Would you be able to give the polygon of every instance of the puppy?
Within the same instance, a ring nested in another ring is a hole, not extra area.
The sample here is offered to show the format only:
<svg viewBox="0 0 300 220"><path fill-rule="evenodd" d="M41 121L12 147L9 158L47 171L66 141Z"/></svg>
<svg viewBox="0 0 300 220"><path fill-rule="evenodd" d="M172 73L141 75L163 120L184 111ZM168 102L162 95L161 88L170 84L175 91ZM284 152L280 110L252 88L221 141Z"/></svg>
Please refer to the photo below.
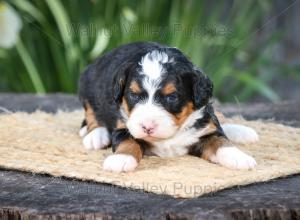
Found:
<svg viewBox="0 0 300 220"><path fill-rule="evenodd" d="M254 159L240 150L231 143L230 139L236 142L254 142L258 140L258 136L253 129L239 125L225 124L221 126L210 102L213 90L213 85L209 78L198 68L178 49L150 42L136 42L119 47L103 55L87 68L81 76L79 84L79 96L85 111L85 118L82 123L80 134L83 139L83 144L86 149L100 149L111 146L114 153L105 159L103 166L106 171L125 172L134 170L138 165L144 154L150 154L162 157L170 157L188 154L203 158L207 160L230 168L241 169L252 169L256 164Z"/></svg>

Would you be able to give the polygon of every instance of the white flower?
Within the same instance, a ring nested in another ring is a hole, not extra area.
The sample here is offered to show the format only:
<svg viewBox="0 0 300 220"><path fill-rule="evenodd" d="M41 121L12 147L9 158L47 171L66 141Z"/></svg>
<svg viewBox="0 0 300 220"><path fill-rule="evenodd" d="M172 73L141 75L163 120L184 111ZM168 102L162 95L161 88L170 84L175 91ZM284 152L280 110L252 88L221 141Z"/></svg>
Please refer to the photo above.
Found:
<svg viewBox="0 0 300 220"><path fill-rule="evenodd" d="M18 40L18 36L22 26L21 20L19 16L15 10L10 6L4 2L0 2L0 47L6 48L10 48L14 46Z"/></svg>

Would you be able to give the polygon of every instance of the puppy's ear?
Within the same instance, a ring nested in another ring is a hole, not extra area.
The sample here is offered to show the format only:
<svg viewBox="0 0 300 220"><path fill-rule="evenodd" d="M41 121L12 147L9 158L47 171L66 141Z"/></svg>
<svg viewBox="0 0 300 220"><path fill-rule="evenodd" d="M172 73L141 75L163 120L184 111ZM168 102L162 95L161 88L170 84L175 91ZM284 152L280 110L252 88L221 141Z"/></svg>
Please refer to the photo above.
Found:
<svg viewBox="0 0 300 220"><path fill-rule="evenodd" d="M115 103L120 104L122 100L123 94L124 96L124 91L126 83L128 73L130 65L129 63L125 63L127 64L122 65L117 72L114 78L113 83L113 96Z"/></svg>
<svg viewBox="0 0 300 220"><path fill-rule="evenodd" d="M193 88L193 99L196 110L197 109L201 108L201 107L206 105L209 101L209 100L212 96L213 90L213 85L211 80L203 73L199 70L197 70L199 69L195 70Z"/></svg>

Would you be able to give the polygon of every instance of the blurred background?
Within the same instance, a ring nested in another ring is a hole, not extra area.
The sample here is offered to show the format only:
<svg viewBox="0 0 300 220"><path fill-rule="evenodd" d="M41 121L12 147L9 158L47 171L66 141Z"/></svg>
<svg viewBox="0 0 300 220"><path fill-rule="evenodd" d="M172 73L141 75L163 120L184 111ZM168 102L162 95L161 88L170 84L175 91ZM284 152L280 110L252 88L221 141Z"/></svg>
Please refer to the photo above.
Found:
<svg viewBox="0 0 300 220"><path fill-rule="evenodd" d="M296 0L261 0L234 0L220 1L198 0L19 0L0 0L0 92L35 93L41 94L59 92L76 94L77 88L77 82L81 71L97 57L109 50L123 44L135 41L154 41L180 48L198 66L214 81L214 95L222 102L269 101L275 102L280 100L295 99L300 100L300 2Z"/></svg>

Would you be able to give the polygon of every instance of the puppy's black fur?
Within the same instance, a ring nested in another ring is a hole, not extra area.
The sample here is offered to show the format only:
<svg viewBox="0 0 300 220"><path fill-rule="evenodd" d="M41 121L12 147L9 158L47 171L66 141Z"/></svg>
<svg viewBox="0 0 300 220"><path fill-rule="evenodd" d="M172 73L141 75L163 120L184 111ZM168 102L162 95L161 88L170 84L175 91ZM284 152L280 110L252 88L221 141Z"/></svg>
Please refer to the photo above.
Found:
<svg viewBox="0 0 300 220"><path fill-rule="evenodd" d="M164 64L167 73L164 77L162 84L170 82L174 82L178 91L178 94L174 103L174 97L166 97L160 93L155 94L155 99L168 111L172 114L178 114L188 102L192 102L195 110L205 106L204 117L196 121L193 126L198 129L202 128L209 123L214 123L217 129L213 134L225 136L214 113L213 109L208 100L212 97L213 85L209 78L199 69L194 66L180 50L151 42L136 42L119 47L107 53L99 58L85 70L80 79L79 88L79 97L84 107L87 108L87 102L93 110L98 123L107 128L112 135L112 144L115 150L116 146L124 139L131 137L127 128L116 129L118 119L122 122L122 117L120 113L120 104L124 98L128 105L128 109L130 112L136 103L148 95L142 91L137 98L130 90L128 82L134 80L140 83L142 77L139 73L140 68L139 65L141 58L151 51L156 50L167 53L169 57L173 58L175 62L181 65ZM193 150L189 153L193 154ZM87 124L84 121L83 125Z"/></svg>
<svg viewBox="0 0 300 220"><path fill-rule="evenodd" d="M86 102L88 102L94 110L96 118L103 126L107 127L110 132L115 128L117 119L120 119L119 104L123 95L124 91L125 82L131 67L133 70L133 65L137 63L141 57L150 51L161 47L155 43L133 43L131 44L125 45L109 52L99 58L92 64L88 66L81 76L79 83L79 96L83 106L86 106Z"/></svg>
<svg viewBox="0 0 300 220"><path fill-rule="evenodd" d="M87 100L95 111L97 119L100 121L111 130L114 126L116 121L119 117L118 106L125 91L125 83L128 78L133 77L133 73L142 56L154 50L167 51L169 55L175 58L179 62L185 65L174 67L170 65L166 68L169 73L173 73L175 74L168 77L175 77L182 75L185 82L185 87L193 87L193 94L184 94L188 97L192 97L195 105L197 109L207 104L212 95L212 83L208 77L201 72L201 70L195 68L193 65L178 49L166 47L152 42L138 42L122 46L102 56L89 66L87 68L81 76L79 86L79 96L84 107Z"/></svg>

